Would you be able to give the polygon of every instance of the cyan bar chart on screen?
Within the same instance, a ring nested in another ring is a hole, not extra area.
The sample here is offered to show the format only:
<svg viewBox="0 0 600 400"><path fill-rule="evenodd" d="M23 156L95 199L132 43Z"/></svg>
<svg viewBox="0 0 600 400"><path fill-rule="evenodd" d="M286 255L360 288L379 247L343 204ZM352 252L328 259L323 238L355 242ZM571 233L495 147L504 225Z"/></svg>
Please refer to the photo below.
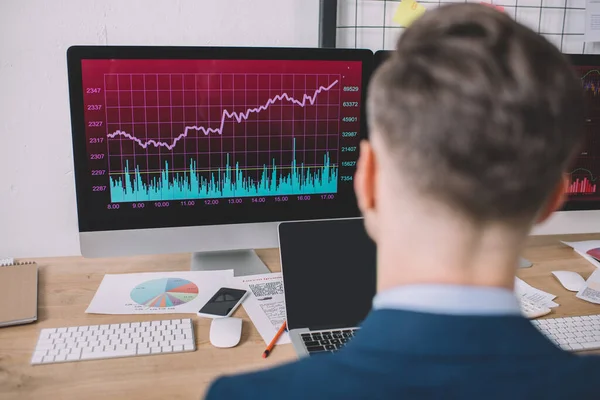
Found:
<svg viewBox="0 0 600 400"><path fill-rule="evenodd" d="M111 207L118 208L120 203L135 203L142 208L145 201L160 202L230 199L262 198L313 195L336 195L340 182L352 180L352 176L344 174L342 165L355 167L360 123L360 69L353 70L348 66L353 62L314 61L229 60L83 60L84 92L90 175L99 179L92 191L109 192Z"/></svg>

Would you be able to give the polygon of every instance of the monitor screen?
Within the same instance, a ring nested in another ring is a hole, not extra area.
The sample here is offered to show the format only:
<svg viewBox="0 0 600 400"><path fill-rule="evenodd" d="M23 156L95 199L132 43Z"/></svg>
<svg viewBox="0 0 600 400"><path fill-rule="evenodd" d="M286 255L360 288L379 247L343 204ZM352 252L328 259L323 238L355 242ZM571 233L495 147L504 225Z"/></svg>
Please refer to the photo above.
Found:
<svg viewBox="0 0 600 400"><path fill-rule="evenodd" d="M563 210L600 210L600 151L600 56L592 55L570 55L571 60L581 80L585 94L586 106L586 125L585 140L581 152L576 158L569 171L571 179L567 192L567 200L564 206ZM391 56L393 52L388 50L380 50L374 54L374 70Z"/></svg>
<svg viewBox="0 0 600 400"><path fill-rule="evenodd" d="M568 198L567 209L600 209L600 154L600 64L594 65L576 65L575 68L581 79L586 103L585 140L582 148L570 170L571 181L568 190Z"/></svg>
<svg viewBox="0 0 600 400"><path fill-rule="evenodd" d="M328 329L358 326L370 311L373 297L376 291L376 246L367 234L362 218L356 219L310 222L287 223L279 225L279 236L288 328Z"/></svg>
<svg viewBox="0 0 600 400"><path fill-rule="evenodd" d="M71 95L80 231L110 230L264 222L358 216L352 181L357 161L359 142L363 136L363 88L369 72L371 53L367 51L331 51L329 56L312 55L310 50L270 49L211 49L174 51L152 54L152 50L118 51L103 50L106 54L80 52L70 60Z"/></svg>

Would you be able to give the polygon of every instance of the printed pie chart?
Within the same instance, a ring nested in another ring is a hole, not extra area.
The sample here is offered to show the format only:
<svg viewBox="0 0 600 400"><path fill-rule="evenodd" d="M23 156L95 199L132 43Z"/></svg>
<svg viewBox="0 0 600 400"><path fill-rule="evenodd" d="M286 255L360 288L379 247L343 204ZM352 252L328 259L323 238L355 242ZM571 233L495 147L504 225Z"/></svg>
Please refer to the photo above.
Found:
<svg viewBox="0 0 600 400"><path fill-rule="evenodd" d="M192 282L186 279L174 278L162 278L160 279L150 280L138 285L131 291L130 296L133 301L143 306L163 308L181 305L193 300L198 296L198 287Z"/></svg>

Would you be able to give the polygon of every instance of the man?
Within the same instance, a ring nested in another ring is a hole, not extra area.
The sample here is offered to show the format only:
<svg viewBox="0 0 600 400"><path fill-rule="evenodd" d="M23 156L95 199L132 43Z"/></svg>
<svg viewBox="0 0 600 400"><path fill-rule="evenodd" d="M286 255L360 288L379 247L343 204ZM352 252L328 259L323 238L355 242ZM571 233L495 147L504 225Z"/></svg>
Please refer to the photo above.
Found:
<svg viewBox="0 0 600 400"><path fill-rule="evenodd" d="M564 172L575 155L583 133L583 95L581 85L566 59L545 39L492 8L473 4L460 4L429 11L400 37L395 53L376 73L369 88L368 105L370 143L363 143L355 181L358 198L368 232L378 245L378 293L358 335L340 353L313 357L266 371L218 380L210 389L208 399L558 399L599 398L600 358L565 353L540 334L527 319L520 316L519 304L512 292L517 261L531 227L560 206L565 190Z"/></svg>

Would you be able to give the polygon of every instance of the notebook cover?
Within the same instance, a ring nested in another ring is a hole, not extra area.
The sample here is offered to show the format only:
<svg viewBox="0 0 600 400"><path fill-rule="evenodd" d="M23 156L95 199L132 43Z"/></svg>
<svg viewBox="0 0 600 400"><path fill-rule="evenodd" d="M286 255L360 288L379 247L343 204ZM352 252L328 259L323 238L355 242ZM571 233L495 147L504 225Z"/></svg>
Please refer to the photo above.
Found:
<svg viewBox="0 0 600 400"><path fill-rule="evenodd" d="M0 267L0 327L34 322L37 318L38 277L38 268L37 264L21 265Z"/></svg>

